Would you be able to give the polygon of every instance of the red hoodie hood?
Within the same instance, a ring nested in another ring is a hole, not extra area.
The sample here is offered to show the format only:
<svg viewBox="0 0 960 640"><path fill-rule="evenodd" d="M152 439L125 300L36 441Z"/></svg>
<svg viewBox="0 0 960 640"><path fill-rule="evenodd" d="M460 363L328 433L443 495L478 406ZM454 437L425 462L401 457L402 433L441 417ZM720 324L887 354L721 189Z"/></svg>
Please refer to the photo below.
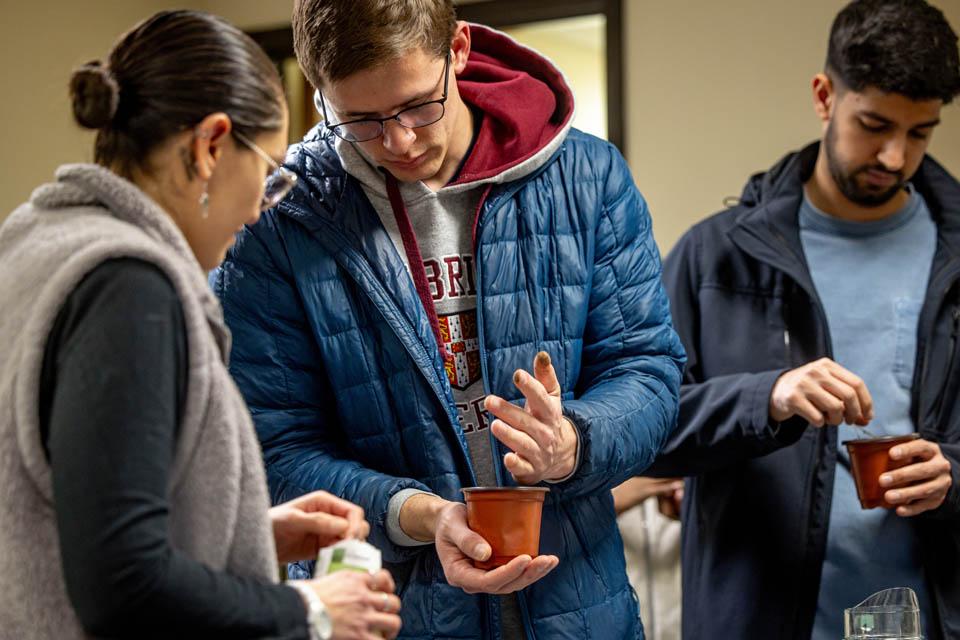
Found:
<svg viewBox="0 0 960 640"><path fill-rule="evenodd" d="M483 203L494 183L515 180L541 167L561 144L570 125L574 108L573 95L560 71L545 58L502 33L483 26L471 24L472 49L464 71L456 77L461 98L470 106L483 114L480 127L469 156L463 165L455 182L443 188L483 189L474 212L474 246L476 242L476 227ZM398 180L387 172L384 178L362 155L356 145L337 140L336 144L346 169L368 188L377 191L384 185L394 215L415 287L430 320L441 354L446 358L439 322L417 240ZM408 185L416 194L428 189L421 184L419 188ZM352 154L356 156L357 166L350 167Z"/></svg>
<svg viewBox="0 0 960 640"><path fill-rule="evenodd" d="M503 33L481 25L470 24L471 52L465 69L457 78L459 93L467 104L482 112L483 118L472 152L460 172L456 184L478 181L496 176L530 159L567 130L574 111L573 94L561 72L546 58Z"/></svg>

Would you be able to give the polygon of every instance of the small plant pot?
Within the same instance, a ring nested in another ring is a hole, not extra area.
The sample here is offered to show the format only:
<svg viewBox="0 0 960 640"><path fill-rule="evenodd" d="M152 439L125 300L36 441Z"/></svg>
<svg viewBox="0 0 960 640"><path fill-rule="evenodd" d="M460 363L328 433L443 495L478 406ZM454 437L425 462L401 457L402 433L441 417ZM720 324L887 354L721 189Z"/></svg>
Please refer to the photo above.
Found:
<svg viewBox="0 0 960 640"><path fill-rule="evenodd" d="M893 508L883 497L887 489L880 486L879 479L882 473L906 466L912 461L905 459L896 461L890 458L889 451L895 446L920 438L917 433L902 436L889 436L877 438L848 440L842 443L847 447L851 463L851 470L855 481L859 499L863 509L870 509L878 507Z"/></svg>
<svg viewBox="0 0 960 640"><path fill-rule="evenodd" d="M485 561L473 561L478 569L490 570L508 563L514 558L521 555L537 556L539 552L542 507L545 496L549 489L536 487L475 487L462 489L466 502L468 526L486 540L492 548L492 555Z"/></svg>

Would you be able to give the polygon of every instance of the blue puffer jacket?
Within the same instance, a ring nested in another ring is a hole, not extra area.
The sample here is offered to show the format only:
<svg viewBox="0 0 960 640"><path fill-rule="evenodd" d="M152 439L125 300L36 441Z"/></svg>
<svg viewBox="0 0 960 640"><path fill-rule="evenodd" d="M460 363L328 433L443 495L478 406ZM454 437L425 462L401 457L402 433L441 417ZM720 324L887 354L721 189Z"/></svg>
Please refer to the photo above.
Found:
<svg viewBox="0 0 960 640"><path fill-rule="evenodd" d="M276 503L322 488L363 506L371 525L371 538L395 576L404 605L402 638L497 638L499 614L495 598L467 594L448 585L433 547L403 548L390 543L385 528L388 501L398 490L415 487L461 501L460 488L473 484L473 474L448 381L431 326L405 265L357 181L344 172L327 132L318 128L288 155L288 166L301 177L294 194L244 232L212 280L235 338L231 369L252 411L263 447L272 497ZM518 182L494 186L479 213L476 251L479 329L485 390L515 401L520 396L511 379L516 368L529 368L538 349L551 353L564 391L565 411L581 431L581 463L574 477L552 488L544 507L540 552L560 556L560 567L519 595L528 638L643 638L635 597L627 581L610 488L649 466L675 425L684 355L671 323L648 212L619 153L607 143L574 130L543 167Z"/></svg>

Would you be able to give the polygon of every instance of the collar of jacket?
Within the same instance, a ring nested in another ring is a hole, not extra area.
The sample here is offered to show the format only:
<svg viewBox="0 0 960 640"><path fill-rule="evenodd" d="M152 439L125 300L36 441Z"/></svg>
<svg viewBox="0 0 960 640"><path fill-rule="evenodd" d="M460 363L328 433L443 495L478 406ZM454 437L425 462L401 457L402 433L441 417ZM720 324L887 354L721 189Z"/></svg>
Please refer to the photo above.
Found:
<svg viewBox="0 0 960 640"><path fill-rule="evenodd" d="M768 171L752 176L743 190L739 205L742 209L728 235L732 242L753 257L786 273L816 299L815 291L801 245L798 218L798 212L803 196L803 185L813 172L821 143L815 142L797 152L789 154ZM960 183L930 156L926 156L911 181L916 189L924 197L938 228L938 257L935 261L934 275L947 270L952 273L960 269Z"/></svg>

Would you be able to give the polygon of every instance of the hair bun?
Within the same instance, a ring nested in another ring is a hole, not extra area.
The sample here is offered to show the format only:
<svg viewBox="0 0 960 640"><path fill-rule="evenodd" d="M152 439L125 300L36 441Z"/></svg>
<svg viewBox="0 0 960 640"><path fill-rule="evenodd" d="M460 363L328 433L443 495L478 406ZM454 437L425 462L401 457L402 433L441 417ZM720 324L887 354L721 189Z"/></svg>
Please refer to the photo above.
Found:
<svg viewBox="0 0 960 640"><path fill-rule="evenodd" d="M88 129L102 129L112 121L117 111L119 100L119 86L114 76L100 61L93 61L82 66L73 72L70 82L70 92L74 117L78 124Z"/></svg>

